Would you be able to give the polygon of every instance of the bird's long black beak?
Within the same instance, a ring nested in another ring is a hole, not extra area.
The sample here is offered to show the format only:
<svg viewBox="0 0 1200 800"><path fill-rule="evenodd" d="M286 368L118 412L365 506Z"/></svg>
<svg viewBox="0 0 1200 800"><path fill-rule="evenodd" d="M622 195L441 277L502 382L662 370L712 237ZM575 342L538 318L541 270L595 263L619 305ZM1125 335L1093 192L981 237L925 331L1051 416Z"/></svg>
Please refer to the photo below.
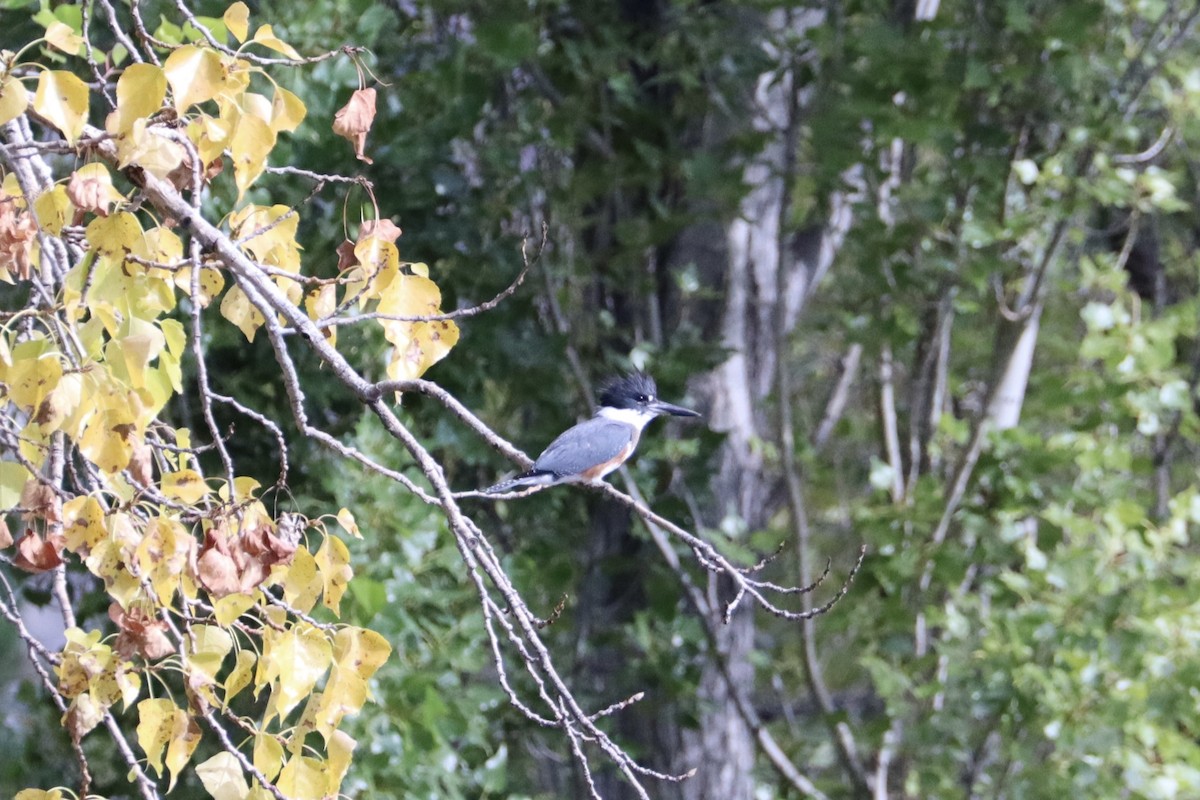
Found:
<svg viewBox="0 0 1200 800"><path fill-rule="evenodd" d="M655 401L649 405L652 410L657 413L664 414L668 414L681 417L698 417L702 416L698 412L685 408L661 401Z"/></svg>

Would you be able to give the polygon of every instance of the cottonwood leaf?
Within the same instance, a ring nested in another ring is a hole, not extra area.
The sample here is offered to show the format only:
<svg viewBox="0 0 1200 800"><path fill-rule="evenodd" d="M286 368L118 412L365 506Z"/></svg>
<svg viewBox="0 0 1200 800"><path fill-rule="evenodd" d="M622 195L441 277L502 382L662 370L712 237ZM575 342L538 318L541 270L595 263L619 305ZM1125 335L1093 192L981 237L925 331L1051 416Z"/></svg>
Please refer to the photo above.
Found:
<svg viewBox="0 0 1200 800"><path fill-rule="evenodd" d="M327 781L322 761L304 756L293 756L284 766L280 773L277 783L279 790L292 800L319 800L326 796Z"/></svg>
<svg viewBox="0 0 1200 800"><path fill-rule="evenodd" d="M365 140L372 126L376 113L376 90L372 88L355 90L346 105L337 111L332 126L334 133L351 141L357 158L369 164L373 163L372 159L365 155Z"/></svg>
<svg viewBox="0 0 1200 800"><path fill-rule="evenodd" d="M194 505L203 497L212 491L199 473L191 469L182 469L177 471L167 473L162 476L161 487L163 494L170 498L179 500L188 505Z"/></svg>
<svg viewBox="0 0 1200 800"><path fill-rule="evenodd" d="M276 142L276 135L267 122L256 116L247 114L242 116L234 132L230 146L236 183L239 191L239 202L245 192L265 170L267 159Z"/></svg>
<svg viewBox="0 0 1200 800"><path fill-rule="evenodd" d="M60 130L69 143L73 144L81 135L87 120L89 104L89 93L86 84L72 73L59 70L47 70L40 73L33 104L35 111Z"/></svg>
<svg viewBox="0 0 1200 800"><path fill-rule="evenodd" d="M230 753L222 751L196 766L195 771L205 789L214 800L246 800L249 794L249 788L237 759Z"/></svg>
<svg viewBox="0 0 1200 800"><path fill-rule="evenodd" d="M0 126L16 118L25 112L29 104L29 96L27 90L21 81L9 73L0 82Z"/></svg>
<svg viewBox="0 0 1200 800"><path fill-rule="evenodd" d="M222 19L230 33L240 42L244 42L248 32L249 9L245 3L238 1L228 8L223 15Z"/></svg>
<svg viewBox="0 0 1200 800"><path fill-rule="evenodd" d="M363 539L362 534L352 513L347 509L343 507L338 512L336 516L337 522L350 534L358 539Z"/></svg>
<svg viewBox="0 0 1200 800"><path fill-rule="evenodd" d="M61 185L57 185L42 193L34 200L33 207L39 227L55 236L61 235L63 227L71 221L73 209L65 187Z"/></svg>
<svg viewBox="0 0 1200 800"><path fill-rule="evenodd" d="M182 113L192 106L213 99L223 87L225 71L218 53L211 49L194 45L186 45L173 51L162 67L172 90L176 110Z"/></svg>
<svg viewBox="0 0 1200 800"><path fill-rule="evenodd" d="M249 341L253 341L256 331L266 321L262 315L238 286L232 286L226 294L220 306L221 315L238 327Z"/></svg>
<svg viewBox="0 0 1200 800"><path fill-rule="evenodd" d="M128 212L119 212L105 217L98 217L89 223L85 231L88 243L101 254L122 256L133 249L142 239L142 228L136 216Z"/></svg>
<svg viewBox="0 0 1200 800"><path fill-rule="evenodd" d="M328 780L326 788L326 796L338 796L341 784L351 765L353 754L357 741L344 732L339 730L332 732L331 736L327 737L326 744L328 759L326 768Z"/></svg>
<svg viewBox="0 0 1200 800"><path fill-rule="evenodd" d="M276 86L272 100L270 126L275 132L292 131L298 127L306 116L307 110L305 105L298 96L284 88Z"/></svg>
<svg viewBox="0 0 1200 800"><path fill-rule="evenodd" d="M212 625L193 625L192 635L184 639L187 662L213 681L224 659L233 648L233 640L230 634L222 628Z"/></svg>
<svg viewBox="0 0 1200 800"><path fill-rule="evenodd" d="M64 527L63 532L67 549L72 552L89 551L108 535L104 523L104 511L96 497L88 495L70 499L63 506Z"/></svg>
<svg viewBox="0 0 1200 800"><path fill-rule="evenodd" d="M253 676L253 670L257 660L255 653L248 649L243 649L237 653L234 667L226 678L223 686L224 690L224 700L227 704L251 683ZM231 595L232 598L240 595Z"/></svg>
<svg viewBox="0 0 1200 800"><path fill-rule="evenodd" d="M62 535L50 534L44 537L34 529L27 529L24 535L16 543L17 552L12 562L15 567L34 574L45 572L55 568L64 563L61 555L64 545Z"/></svg>
<svg viewBox="0 0 1200 800"><path fill-rule="evenodd" d="M163 764L162 758L164 749L170 741L174 731L175 714L181 711L171 700L163 698L148 698L138 703L137 710L139 721L136 730L138 743L147 757L147 762L157 775L162 776Z"/></svg>
<svg viewBox="0 0 1200 800"><path fill-rule="evenodd" d="M19 505L21 493L25 484L30 478L30 473L22 464L10 461L0 461L0 509L7 509L14 508Z"/></svg>
<svg viewBox="0 0 1200 800"><path fill-rule="evenodd" d="M275 34L271 25L267 24L261 26L255 33L252 42L262 45L270 49L280 53L290 58L298 60L302 58L300 54L293 48L278 38Z"/></svg>
<svg viewBox="0 0 1200 800"><path fill-rule="evenodd" d="M166 95L167 77L162 68L153 64L141 63L131 65L124 70L117 83L117 109L108 115L105 125L107 131L114 135L126 134L130 132L136 120L150 117L161 110Z"/></svg>
<svg viewBox="0 0 1200 800"><path fill-rule="evenodd" d="M70 27L61 21L56 20L48 26L44 37L47 43L59 50L69 55L77 55L84 43L84 39Z"/></svg>
<svg viewBox="0 0 1200 800"><path fill-rule="evenodd" d="M111 177L104 163L94 162L82 166L73 173L66 187L68 199L81 211L93 212L106 217L111 205L125 199L114 186Z"/></svg>
<svg viewBox="0 0 1200 800"><path fill-rule="evenodd" d="M302 700L311 693L316 684L328 669L332 658L332 647L321 631L305 623L297 623L294 627L275 640L269 651L264 651L263 660L269 662L271 673L278 676L278 682L272 696L272 706L275 713L282 719Z"/></svg>
<svg viewBox="0 0 1200 800"><path fill-rule="evenodd" d="M350 554L345 544L337 536L327 535L314 557L321 575L323 587L322 603L336 615L340 615L340 601L353 574L350 564Z"/></svg>
<svg viewBox="0 0 1200 800"><path fill-rule="evenodd" d="M446 356L459 340L459 329L453 321L405 322L385 320L381 322L386 339L394 345L393 357L387 368L388 376L394 380L419 378L432 365ZM377 308L380 314L408 317L434 315L440 313L441 294L436 284L427 278L416 275L399 275L386 288Z"/></svg>
<svg viewBox="0 0 1200 800"><path fill-rule="evenodd" d="M267 734L260 734L256 736L253 751L253 765L265 774L270 781L278 775L283 763L284 751L282 746L275 737Z"/></svg>
<svg viewBox="0 0 1200 800"><path fill-rule="evenodd" d="M285 602L303 613L308 613L316 603L323 586L323 580L314 557L305 548L298 548L284 579L283 587Z"/></svg>

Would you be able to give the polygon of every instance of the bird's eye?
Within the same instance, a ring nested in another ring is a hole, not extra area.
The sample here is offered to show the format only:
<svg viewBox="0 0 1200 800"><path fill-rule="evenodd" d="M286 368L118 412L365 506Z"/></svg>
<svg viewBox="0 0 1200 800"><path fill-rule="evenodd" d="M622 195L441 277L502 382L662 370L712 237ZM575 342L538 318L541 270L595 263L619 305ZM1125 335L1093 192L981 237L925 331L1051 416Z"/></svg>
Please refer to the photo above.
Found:
<svg viewBox="0 0 1200 800"><path fill-rule="evenodd" d="M636 399L640 402L649 402L649 397L644 394L639 394Z"/></svg>

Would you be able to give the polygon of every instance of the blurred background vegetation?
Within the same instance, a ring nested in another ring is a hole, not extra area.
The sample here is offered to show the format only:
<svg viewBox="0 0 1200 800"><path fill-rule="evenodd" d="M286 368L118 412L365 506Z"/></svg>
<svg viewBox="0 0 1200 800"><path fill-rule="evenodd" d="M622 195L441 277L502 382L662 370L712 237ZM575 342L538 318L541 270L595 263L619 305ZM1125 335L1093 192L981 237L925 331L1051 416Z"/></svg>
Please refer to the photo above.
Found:
<svg viewBox="0 0 1200 800"><path fill-rule="evenodd" d="M701 771L691 782L657 786L655 797L732 800L802 796L756 745L755 719L827 797L923 798L1200 797L1200 633L1197 470L1197 220L1200 64L1196 5L1174 0L814 0L809 5L775 0L391 0L263 0L251 10L304 54L348 43L367 47L380 101L365 166L328 125L359 79L347 58L275 75L309 106L306 124L277 148L273 163L370 177L383 213L402 226L401 258L428 262L450 308L488 300L520 272L522 238L547 226L547 245L524 287L494 311L465 321L460 345L429 373L499 431L533 454L584 413L599 379L635 365L656 374L663 398L703 407L707 427L664 426L649 433L631 472L656 509L751 562L786 545L764 574L784 584L802 582L831 559L833 584L867 544L865 568L845 600L807 627L744 611L711 638L643 530L588 492L563 488L480 511L532 609L566 606L546 636L580 696L598 708L642 690L647 698L609 720L618 740L656 769ZM347 617L384 633L396 648L353 735L361 742L348 791L369 798L558 798L584 796L563 738L512 711L496 684L478 607L459 556L434 509L301 443L291 489L301 509L331 500L354 509L361 527ZM17 671L5 671L0 789L56 778L71 761L65 735ZM208 349L216 386L289 420L266 342L214 327ZM422 398L405 398L405 410L461 490L489 484L510 465ZM314 369L305 378L324 425L388 464L406 466L397 446ZM301 209L308 270L334 274L345 218L356 224L366 196L325 194ZM2 0L5 49L39 36L35 14L79 17L75 6ZM233 442L241 468L274 479L270 436L247 428ZM248 201L300 203L309 187L275 180L252 189ZM170 3L142 3L162 38L180 37ZM365 363L386 344L345 334L339 345ZM739 714L714 659L714 648L753 707ZM122 797L125 776L98 774L95 790ZM606 799L626 796L616 774L597 775ZM4 663L18 664L19 649L3 629ZM236 198L215 194L208 202L219 217ZM173 796L206 796L191 778ZM221 2L196 7L219 18ZM175 425L197 413L181 404Z"/></svg>

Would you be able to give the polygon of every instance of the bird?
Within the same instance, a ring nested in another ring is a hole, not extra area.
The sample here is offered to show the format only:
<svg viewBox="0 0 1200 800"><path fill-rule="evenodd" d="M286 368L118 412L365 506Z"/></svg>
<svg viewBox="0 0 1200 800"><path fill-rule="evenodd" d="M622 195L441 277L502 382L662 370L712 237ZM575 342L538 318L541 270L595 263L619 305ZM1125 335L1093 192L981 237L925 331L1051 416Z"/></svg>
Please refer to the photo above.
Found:
<svg viewBox="0 0 1200 800"><path fill-rule="evenodd" d="M526 472L482 490L486 494L498 494L536 486L545 486L569 483L597 483L606 475L621 466L632 454L646 425L658 416L665 415L696 418L701 416L698 412L659 400L655 381L648 374L639 371L610 380L600 392L598 409L592 418L576 425L561 434L539 455L532 468Z"/></svg>

